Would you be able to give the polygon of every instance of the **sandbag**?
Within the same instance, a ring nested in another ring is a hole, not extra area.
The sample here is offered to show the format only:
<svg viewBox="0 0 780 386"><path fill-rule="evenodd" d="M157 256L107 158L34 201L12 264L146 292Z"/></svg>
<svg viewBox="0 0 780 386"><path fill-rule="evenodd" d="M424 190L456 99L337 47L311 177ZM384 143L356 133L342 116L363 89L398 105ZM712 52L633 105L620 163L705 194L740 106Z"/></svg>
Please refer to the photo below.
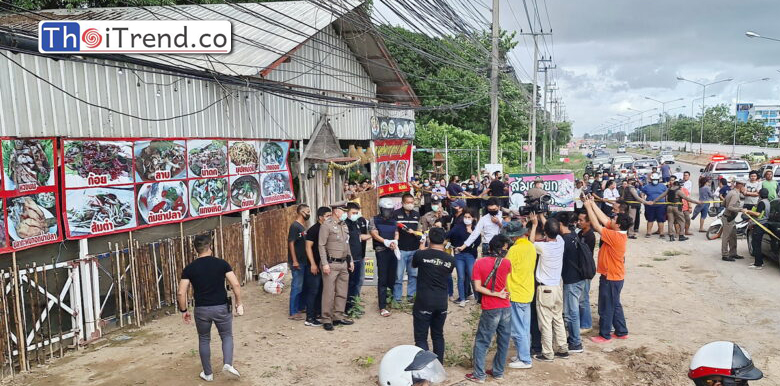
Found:
<svg viewBox="0 0 780 386"><path fill-rule="evenodd" d="M284 286L283 282L279 281L267 281L263 286L264 290L269 293L277 295L282 293Z"/></svg>

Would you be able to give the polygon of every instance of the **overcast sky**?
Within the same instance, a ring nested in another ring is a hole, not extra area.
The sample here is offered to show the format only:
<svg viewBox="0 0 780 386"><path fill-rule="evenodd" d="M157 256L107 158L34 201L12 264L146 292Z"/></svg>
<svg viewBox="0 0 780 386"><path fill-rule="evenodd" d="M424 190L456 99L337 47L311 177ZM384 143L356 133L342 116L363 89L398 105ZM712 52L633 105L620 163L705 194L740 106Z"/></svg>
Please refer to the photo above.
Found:
<svg viewBox="0 0 780 386"><path fill-rule="evenodd" d="M596 127L617 114L634 114L627 107L643 110L659 107L660 113L660 104L644 99L645 95L663 101L686 98L667 107L686 106L673 112L691 114L691 99L701 96L701 87L676 80L677 75L704 83L727 78L735 78L732 82L708 87L707 95L718 94L707 100L708 105L719 103L733 104L736 100L737 83L770 76L770 81L741 86L740 102L780 103L780 42L747 38L744 33L749 30L768 36L780 38L780 2L776 0L684 0L546 0L554 36L547 42L558 66L558 83L570 120L574 121L575 134L593 133ZM528 29L521 0L502 0L501 27L514 30ZM532 60L525 46L517 48L516 56L528 73L532 72ZM545 29L549 28L546 14L540 13ZM537 0L541 11L544 12L544 0ZM658 117L647 118L652 112L645 115L645 123ZM510 13L509 1L516 15ZM530 10L534 1L528 0Z"/></svg>

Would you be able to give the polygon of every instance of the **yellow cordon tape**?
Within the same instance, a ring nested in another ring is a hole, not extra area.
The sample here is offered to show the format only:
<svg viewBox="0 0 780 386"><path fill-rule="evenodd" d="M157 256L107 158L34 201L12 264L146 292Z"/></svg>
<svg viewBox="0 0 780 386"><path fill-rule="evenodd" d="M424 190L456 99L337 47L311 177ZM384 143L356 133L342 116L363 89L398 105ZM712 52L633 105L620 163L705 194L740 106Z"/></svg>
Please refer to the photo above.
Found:
<svg viewBox="0 0 780 386"><path fill-rule="evenodd" d="M779 241L780 241L780 238L762 224L760 223L753 217L750 214L744 213L747 217L762 229L768 234L770 235Z"/></svg>

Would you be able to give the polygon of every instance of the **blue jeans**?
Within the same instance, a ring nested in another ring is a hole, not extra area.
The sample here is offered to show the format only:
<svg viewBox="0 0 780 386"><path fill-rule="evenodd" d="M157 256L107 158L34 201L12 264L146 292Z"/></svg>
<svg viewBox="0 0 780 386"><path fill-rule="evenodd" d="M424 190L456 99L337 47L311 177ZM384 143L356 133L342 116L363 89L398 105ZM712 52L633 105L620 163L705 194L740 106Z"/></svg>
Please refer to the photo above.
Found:
<svg viewBox="0 0 780 386"><path fill-rule="evenodd" d="M625 318L620 300L620 295L624 282L623 280L617 281L607 280L605 275L600 275L598 310L600 319L599 328L601 336L606 339L611 339L611 332L613 327L617 336L624 336L628 334Z"/></svg>
<svg viewBox="0 0 780 386"><path fill-rule="evenodd" d="M591 329L593 324L591 311L590 306L589 294L591 285L591 280L586 280L583 291L583 295L580 299L579 308L580 324L580 328L585 329Z"/></svg>
<svg viewBox="0 0 780 386"><path fill-rule="evenodd" d="M349 273L349 278L347 300L346 308L347 312L352 308L353 304L353 298L360 295L361 292L365 274L365 261L361 259L362 260L354 260L354 271Z"/></svg>
<svg viewBox="0 0 780 386"><path fill-rule="evenodd" d="M303 287L305 274L309 269L308 264L302 261L299 261L299 269L294 269L290 267L292 274L292 279L290 291L289 312L291 316L296 314L305 308L303 292Z"/></svg>
<svg viewBox="0 0 780 386"><path fill-rule="evenodd" d="M493 363L493 377L499 377L503 375L505 362L507 357L511 332L511 307L488 310L482 310L478 327L476 334L473 352L473 364L474 366L473 375L479 379L486 379L485 366L485 357L494 335L496 335L497 351Z"/></svg>
<svg viewBox="0 0 780 386"><path fill-rule="evenodd" d="M532 363L530 351L531 313L531 303L527 303L511 302L511 324L512 322L511 336L515 344L517 352L517 357L521 361L528 364Z"/></svg>
<svg viewBox="0 0 780 386"><path fill-rule="evenodd" d="M568 335L567 342L570 348L580 348L582 345L580 334L580 328L581 324L580 317L580 303L585 289L585 285L590 280L583 280L578 282L570 284L564 284L563 288L564 292L564 322Z"/></svg>
<svg viewBox="0 0 780 386"><path fill-rule="evenodd" d="M464 301L468 295L472 294L472 284L471 280L475 258L476 257L468 253L459 253L455 255L458 286L458 301Z"/></svg>
<svg viewBox="0 0 780 386"><path fill-rule="evenodd" d="M413 256L416 252L416 250L412 251L407 251L401 250L400 252L401 258L396 267L396 279L393 294L394 299L396 302L400 302L403 294L403 284L404 272L406 272L408 276L407 291L407 298L410 299L416 294L417 269L411 266Z"/></svg>

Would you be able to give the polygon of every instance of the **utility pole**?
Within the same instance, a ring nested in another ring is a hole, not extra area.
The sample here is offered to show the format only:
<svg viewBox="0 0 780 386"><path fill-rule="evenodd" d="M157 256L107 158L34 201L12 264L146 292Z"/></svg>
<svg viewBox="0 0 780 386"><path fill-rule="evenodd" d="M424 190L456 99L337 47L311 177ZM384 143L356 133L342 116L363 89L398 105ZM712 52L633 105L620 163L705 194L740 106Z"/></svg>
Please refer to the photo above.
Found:
<svg viewBox="0 0 780 386"><path fill-rule="evenodd" d="M549 83L548 71L557 67L549 63L552 63L552 59L545 59L543 58L538 61L543 64L539 71L544 71L544 85L542 109L543 113L544 122L542 129L542 134L543 152L542 162L544 166L547 161L547 156L546 152L547 148L547 136L549 119L547 113L547 99ZM550 148L550 153L552 153L552 148Z"/></svg>
<svg viewBox="0 0 780 386"><path fill-rule="evenodd" d="M491 66L491 133L490 156L490 163L497 164L499 160L498 153L498 104L499 82L498 76L499 68L499 33L499 0L493 0L492 17L492 43Z"/></svg>
<svg viewBox="0 0 780 386"><path fill-rule="evenodd" d="M538 83L539 61L539 56L538 37L542 35L550 35L553 33L535 32L533 31L529 33L520 33L520 35L531 35L533 38L534 49L533 64L533 85L531 107L531 129L529 134L530 158L530 173L536 173L536 138L537 116Z"/></svg>

